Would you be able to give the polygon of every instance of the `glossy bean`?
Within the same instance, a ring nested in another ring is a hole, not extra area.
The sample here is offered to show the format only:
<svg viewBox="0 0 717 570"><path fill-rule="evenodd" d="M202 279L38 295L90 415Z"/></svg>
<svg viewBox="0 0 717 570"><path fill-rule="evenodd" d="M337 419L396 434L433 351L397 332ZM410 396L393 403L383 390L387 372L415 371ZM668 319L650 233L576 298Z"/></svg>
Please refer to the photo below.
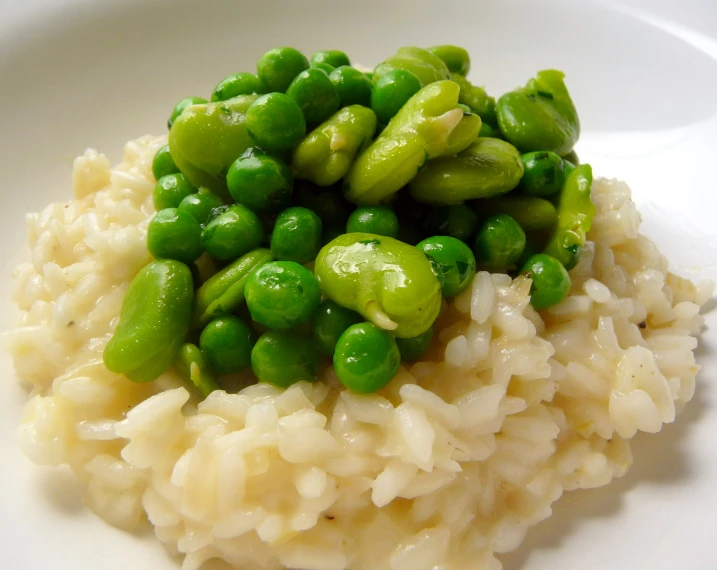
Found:
<svg viewBox="0 0 717 570"><path fill-rule="evenodd" d="M187 343L181 346L176 363L176 367L178 372L183 379L190 384L205 398L212 392L220 388L210 369L206 360L200 349L195 344Z"/></svg>
<svg viewBox="0 0 717 570"><path fill-rule="evenodd" d="M468 52L464 48L453 45L440 45L429 48L429 51L441 58L444 62L451 73L460 74L465 77L470 69L470 57Z"/></svg>
<svg viewBox="0 0 717 570"><path fill-rule="evenodd" d="M459 103L467 105L472 111L480 116L483 122L493 126L497 125L498 121L496 111L496 102L494 98L488 95L483 87L473 85L465 76L457 73L453 73L450 78L460 86Z"/></svg>
<svg viewBox="0 0 717 570"><path fill-rule="evenodd" d="M374 69L373 76L374 83L387 73L397 69L408 71L414 74L421 82L424 87L432 83L450 78L450 72L444 61L439 57L430 51L416 47L402 47L392 56L382 62Z"/></svg>

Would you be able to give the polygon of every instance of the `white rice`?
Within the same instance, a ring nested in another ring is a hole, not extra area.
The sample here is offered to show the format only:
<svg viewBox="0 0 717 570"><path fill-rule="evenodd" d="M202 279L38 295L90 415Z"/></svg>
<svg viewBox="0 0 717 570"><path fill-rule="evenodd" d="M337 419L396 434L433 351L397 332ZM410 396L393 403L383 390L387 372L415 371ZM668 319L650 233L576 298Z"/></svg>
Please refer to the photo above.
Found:
<svg viewBox="0 0 717 570"><path fill-rule="evenodd" d="M330 368L316 384L301 382L286 390L255 384L234 395L219 390L199 404L172 371L150 384L135 384L103 368L102 351L116 324L127 284L150 259L145 243L146 225L153 214L151 158L166 139L145 137L127 144L122 164L111 170L106 157L90 150L76 160L73 178L74 199L27 216L31 261L17 268L15 298L21 312L10 342L17 374L32 390L19 431L20 446L34 462L45 465L68 464L85 486L85 503L107 522L131 531L146 517L169 550L185 554L183 569L194 570L216 557L241 570L291 568L311 570L499 570L497 555L517 548L529 527L551 515L551 504L567 490L601 486L624 474L632 461L629 440L637 431L658 432L693 395L698 368L693 353L703 321L698 309L712 294L711 283L695 285L667 272L667 263L649 240L637 234L640 219L624 182L597 180L592 193L598 212L568 298L541 316L529 305L530 280L480 272L469 290L445 305L437 324L436 340L424 360L402 369L391 384L376 395L358 396L342 390Z"/></svg>

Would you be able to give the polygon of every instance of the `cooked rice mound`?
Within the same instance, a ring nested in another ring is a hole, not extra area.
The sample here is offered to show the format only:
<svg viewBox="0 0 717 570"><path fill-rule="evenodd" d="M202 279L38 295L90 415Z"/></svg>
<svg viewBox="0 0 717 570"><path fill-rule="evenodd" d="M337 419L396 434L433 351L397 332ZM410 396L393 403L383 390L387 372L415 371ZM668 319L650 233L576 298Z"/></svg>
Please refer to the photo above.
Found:
<svg viewBox="0 0 717 570"><path fill-rule="evenodd" d="M639 431L658 432L694 394L697 367L693 354L703 319L698 312L713 291L709 283L697 285L667 272L667 262L649 240L637 233L640 219L624 182L596 180L591 194L598 211L579 265L570 273L574 284L568 298L540 315L529 304L530 280L479 271L471 288L442 307L432 348L422 361L403 368L387 388L376 394L359 396L342 389L329 367L316 384L301 382L285 390L266 385L250 385L234 395L219 390L200 403L172 371L149 384L136 384L104 368L101 352L114 330L129 281L150 259L145 242L147 225L153 214L151 160L166 138L143 137L126 145L123 162L114 169L103 155L89 150L74 162L73 199L27 216L31 260L15 270L15 300L21 310L10 344L18 377L33 388L18 432L22 449L36 464L69 465L85 486L85 504L112 525L131 530L146 516L170 551L185 554L183 569L194 570L215 557L243 570L291 568L311 570L500 570L496 555L516 549L529 527L551 515L551 505L567 490L601 486L624 474L631 462L630 439Z"/></svg>

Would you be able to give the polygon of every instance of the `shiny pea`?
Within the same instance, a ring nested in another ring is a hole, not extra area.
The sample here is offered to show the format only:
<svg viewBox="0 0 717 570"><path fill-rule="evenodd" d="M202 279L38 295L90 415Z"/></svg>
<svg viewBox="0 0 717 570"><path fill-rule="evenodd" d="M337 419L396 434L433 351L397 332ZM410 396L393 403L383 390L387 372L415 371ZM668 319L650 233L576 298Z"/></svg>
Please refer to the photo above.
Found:
<svg viewBox="0 0 717 570"><path fill-rule="evenodd" d="M346 229L347 232L362 232L397 238L399 231L399 224L397 216L392 209L382 206L366 206L358 208L352 212L348 219Z"/></svg>
<svg viewBox="0 0 717 570"><path fill-rule="evenodd" d="M531 294L531 305L536 309L540 310L548 308L558 303L566 297L571 287L571 280L569 274L560 261L546 254L535 254L528 259L520 271L532 279Z"/></svg>
<svg viewBox="0 0 717 570"><path fill-rule="evenodd" d="M375 83L371 96L371 107L376 114L379 123L386 124L392 119L409 99L421 89L421 83L417 76L409 71L398 69L388 72L380 77Z"/></svg>
<svg viewBox="0 0 717 570"><path fill-rule="evenodd" d="M264 86L267 93L275 92L284 93L296 76L309 67L309 62L305 56L297 50L291 47L278 47L267 52L257 61L257 75Z"/></svg>
<svg viewBox="0 0 717 570"><path fill-rule="evenodd" d="M328 64L335 68L342 66L350 66L350 61L348 57L344 52L337 50L325 50L323 51L318 51L313 54L310 59L310 65L315 66L318 64Z"/></svg>
<svg viewBox="0 0 717 570"><path fill-rule="evenodd" d="M156 183L153 193L153 203L157 211L167 208L177 208L185 197L197 191L186 179L183 174L179 173L164 175Z"/></svg>
<svg viewBox="0 0 717 570"><path fill-rule="evenodd" d="M250 147L231 166L227 174L227 185L232 198L237 202L251 209L256 212L275 211L286 207L290 201L293 184L292 176L288 166L283 160L267 154L257 147Z"/></svg>
<svg viewBox="0 0 717 570"><path fill-rule="evenodd" d="M357 313L339 305L329 298L323 300L317 309L313 317L313 334L317 347L321 353L327 356L333 356L338 339L346 329L355 324L362 322L363 318Z"/></svg>
<svg viewBox="0 0 717 570"><path fill-rule="evenodd" d="M156 182L166 175L175 174L180 172L171 155L168 145L165 145L158 150L153 159L152 164L152 172Z"/></svg>
<svg viewBox="0 0 717 570"><path fill-rule="evenodd" d="M260 220L256 214L241 204L233 204L207 224L202 233L202 245L210 255L216 259L223 260L231 260L237 258L258 247L266 237Z"/></svg>
<svg viewBox="0 0 717 570"><path fill-rule="evenodd" d="M446 65L451 73L457 73L466 77L470 69L470 57L467 50L458 46L450 45L440 45L429 48L429 51L439 57Z"/></svg>
<svg viewBox="0 0 717 570"><path fill-rule="evenodd" d="M216 208L220 207L223 203L220 197L214 194L208 188L200 188L197 192L185 197L178 206L178 210L185 212L193 216L200 224L204 224L208 221L212 211Z"/></svg>
<svg viewBox="0 0 717 570"><path fill-rule="evenodd" d="M321 293L317 280L313 273L297 263L290 261L278 261L265 264L253 273L247 281L244 293L248 308L253 320L272 329L286 329L293 328L308 321L320 303Z"/></svg>
<svg viewBox="0 0 717 570"><path fill-rule="evenodd" d="M189 97L183 99L176 104L168 120L167 126L171 129L174 122L183 112L186 108L194 105L208 103L206 99L199 97Z"/></svg>
<svg viewBox="0 0 717 570"><path fill-rule="evenodd" d="M251 353L255 340L252 330L245 321L234 315L228 315L214 320L205 327L200 336L199 343L200 348L212 370L219 374L229 374L238 372L249 367L251 363Z"/></svg>
<svg viewBox="0 0 717 570"><path fill-rule="evenodd" d="M272 330L263 333L253 348L251 354L251 362L252 370L259 381L266 382L281 387L287 387L301 380L312 382L316 380L319 367L319 357L315 344L311 338L297 334L292 331L284 331Z"/></svg>
<svg viewBox="0 0 717 570"><path fill-rule="evenodd" d="M423 333L415 337L407 338L396 338L396 342L400 352L402 360L408 362L414 362L420 359L427 351L432 341L434 334L434 327L431 327Z"/></svg>
<svg viewBox="0 0 717 570"><path fill-rule="evenodd" d="M296 101L302 112L307 123L315 125L323 122L336 112L339 108L341 100L328 75L325 71L317 68L310 68L303 71L296 76L286 91L286 95L290 97Z"/></svg>
<svg viewBox="0 0 717 570"><path fill-rule="evenodd" d="M337 377L346 388L356 393L372 393L386 386L399 371L401 355L395 339L390 333L371 324L365 322L350 326L338 339L333 357L334 369Z"/></svg>
<svg viewBox="0 0 717 570"><path fill-rule="evenodd" d="M229 75L216 86L211 97L211 102L223 101L241 95L261 94L265 93L265 89L261 81L256 75L250 73L242 72L235 74Z"/></svg>
<svg viewBox="0 0 717 570"><path fill-rule="evenodd" d="M531 196L547 196L552 195L558 192L562 189L565 179L565 166L563 161L557 154L547 151L540 151L525 154L521 157L524 167L524 173L519 185L522 193Z"/></svg>
<svg viewBox="0 0 717 570"><path fill-rule="evenodd" d="M321 63L312 63L311 66L312 68L316 68L320 69L324 71L329 75L335 68L335 67L323 62Z"/></svg>
<svg viewBox="0 0 717 570"><path fill-rule="evenodd" d="M271 236L271 250L277 260L293 261L300 264L307 263L315 258L321 246L322 226L321 220L317 214L309 209L301 207L291 207L281 212L276 218Z"/></svg>
<svg viewBox="0 0 717 570"><path fill-rule="evenodd" d="M292 149L306 134L306 122L300 106L294 99L282 93L273 92L260 97L249 106L246 116L246 126L249 133L256 145L269 152L284 152Z"/></svg>
<svg viewBox="0 0 717 570"><path fill-rule="evenodd" d="M340 66L330 73L329 77L333 85L340 98L342 107L356 104L368 107L370 103L372 87L371 81L361 71L349 66Z"/></svg>
<svg viewBox="0 0 717 570"><path fill-rule="evenodd" d="M476 238L474 251L477 262L488 268L505 270L515 265L522 254L526 244L526 237L525 233L518 223L510 216L504 214L500 214L484 220Z"/></svg>
<svg viewBox="0 0 717 570"><path fill-rule="evenodd" d="M167 208L159 211L149 223L147 231L147 247L155 259L172 259L188 264L198 259L203 252L201 240L202 230L198 221L191 215L181 210L174 208Z"/></svg>
<svg viewBox="0 0 717 570"><path fill-rule="evenodd" d="M476 271L476 262L474 254L464 242L449 236L435 236L418 243L416 247L425 253L431 261L435 271L442 285L442 293L444 297L451 297L460 293L470 286Z"/></svg>

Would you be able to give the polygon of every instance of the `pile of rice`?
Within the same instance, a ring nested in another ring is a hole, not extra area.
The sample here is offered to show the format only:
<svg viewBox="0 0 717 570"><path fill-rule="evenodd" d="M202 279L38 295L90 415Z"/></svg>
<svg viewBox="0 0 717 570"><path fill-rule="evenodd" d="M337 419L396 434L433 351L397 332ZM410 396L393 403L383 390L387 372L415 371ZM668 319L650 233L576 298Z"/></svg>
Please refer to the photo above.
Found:
<svg viewBox="0 0 717 570"><path fill-rule="evenodd" d="M147 224L153 214L151 159L166 138L143 137L126 145L123 162L113 169L102 154L89 150L74 162L73 199L27 217L31 261L17 268L15 300L22 311L10 342L18 377L33 388L18 432L22 449L36 464L69 465L86 487L85 504L109 523L131 531L146 517L170 551L185 554L183 569L194 570L215 557L243 570L288 568L312 570L500 570L496 555L516 549L529 527L550 516L551 506L566 490L597 487L623 475L631 463L630 439L639 431L658 432L694 394L697 367L693 354L703 319L698 312L713 292L711 283L695 284L667 272L666 261L649 240L638 234L639 217L625 183L598 179L592 189L597 216L579 265L572 271L573 291L563 302L540 315L529 305L529 279L479 272L471 289L444 305L433 346L424 360L404 368L383 392L359 397L343 390L328 367L316 384L302 382L284 390L267 385L252 385L235 394L216 391L200 404L172 371L150 384L136 384L104 369L101 353L115 326L129 281L150 259L145 243Z"/></svg>

